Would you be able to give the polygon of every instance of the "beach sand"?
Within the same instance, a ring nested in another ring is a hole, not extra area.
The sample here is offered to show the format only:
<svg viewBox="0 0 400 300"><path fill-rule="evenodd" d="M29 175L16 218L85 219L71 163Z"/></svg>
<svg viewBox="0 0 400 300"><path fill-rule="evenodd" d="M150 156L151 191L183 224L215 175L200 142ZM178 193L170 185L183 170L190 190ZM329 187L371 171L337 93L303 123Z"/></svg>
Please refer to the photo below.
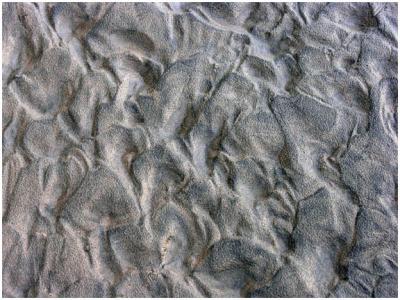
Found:
<svg viewBox="0 0 400 300"><path fill-rule="evenodd" d="M396 297L398 275L397 252L398 217L397 210L397 122L398 100L397 3L133 3L3 3L2 92L2 176L3 190L2 297Z"/></svg>

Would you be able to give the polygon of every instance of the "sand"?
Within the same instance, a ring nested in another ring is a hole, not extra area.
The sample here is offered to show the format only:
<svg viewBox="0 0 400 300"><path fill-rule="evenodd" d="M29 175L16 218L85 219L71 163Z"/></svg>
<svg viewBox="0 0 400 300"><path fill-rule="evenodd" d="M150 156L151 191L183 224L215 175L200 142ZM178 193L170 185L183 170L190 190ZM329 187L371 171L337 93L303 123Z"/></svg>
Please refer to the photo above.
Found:
<svg viewBox="0 0 400 300"><path fill-rule="evenodd" d="M70 3L3 3L2 125L3 145L2 293L4 297L397 297L397 250L398 217L397 212L397 89L397 5L393 3L293 3L155 3Z"/></svg>

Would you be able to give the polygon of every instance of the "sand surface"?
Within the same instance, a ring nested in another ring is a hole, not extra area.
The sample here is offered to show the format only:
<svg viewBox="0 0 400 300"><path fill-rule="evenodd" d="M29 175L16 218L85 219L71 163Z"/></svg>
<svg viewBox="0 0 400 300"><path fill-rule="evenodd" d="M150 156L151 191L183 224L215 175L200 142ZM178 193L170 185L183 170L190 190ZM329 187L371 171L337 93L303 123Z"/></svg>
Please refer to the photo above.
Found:
<svg viewBox="0 0 400 300"><path fill-rule="evenodd" d="M217 3L97 4L3 3L2 94L3 267L1 271L4 297L396 297L398 276L397 253L397 117L397 5L392 3L326 4Z"/></svg>

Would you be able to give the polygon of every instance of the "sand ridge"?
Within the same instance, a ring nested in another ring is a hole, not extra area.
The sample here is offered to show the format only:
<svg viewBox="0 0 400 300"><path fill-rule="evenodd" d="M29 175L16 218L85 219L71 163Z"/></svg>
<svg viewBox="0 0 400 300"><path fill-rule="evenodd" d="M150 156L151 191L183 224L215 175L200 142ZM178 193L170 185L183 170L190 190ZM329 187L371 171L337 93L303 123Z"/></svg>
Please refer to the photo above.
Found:
<svg viewBox="0 0 400 300"><path fill-rule="evenodd" d="M397 3L2 3L3 22L3 149L3 297L397 297L397 117Z"/></svg>

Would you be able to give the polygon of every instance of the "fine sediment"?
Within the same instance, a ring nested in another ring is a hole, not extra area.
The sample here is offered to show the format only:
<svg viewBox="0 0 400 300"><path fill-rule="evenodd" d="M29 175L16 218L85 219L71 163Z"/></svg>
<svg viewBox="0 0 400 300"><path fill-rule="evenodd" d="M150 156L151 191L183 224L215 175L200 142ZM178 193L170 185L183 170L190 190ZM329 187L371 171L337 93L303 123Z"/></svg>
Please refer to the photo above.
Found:
<svg viewBox="0 0 400 300"><path fill-rule="evenodd" d="M2 127L3 207L3 297L397 297L397 254L397 117L397 3L3 3Z"/></svg>

